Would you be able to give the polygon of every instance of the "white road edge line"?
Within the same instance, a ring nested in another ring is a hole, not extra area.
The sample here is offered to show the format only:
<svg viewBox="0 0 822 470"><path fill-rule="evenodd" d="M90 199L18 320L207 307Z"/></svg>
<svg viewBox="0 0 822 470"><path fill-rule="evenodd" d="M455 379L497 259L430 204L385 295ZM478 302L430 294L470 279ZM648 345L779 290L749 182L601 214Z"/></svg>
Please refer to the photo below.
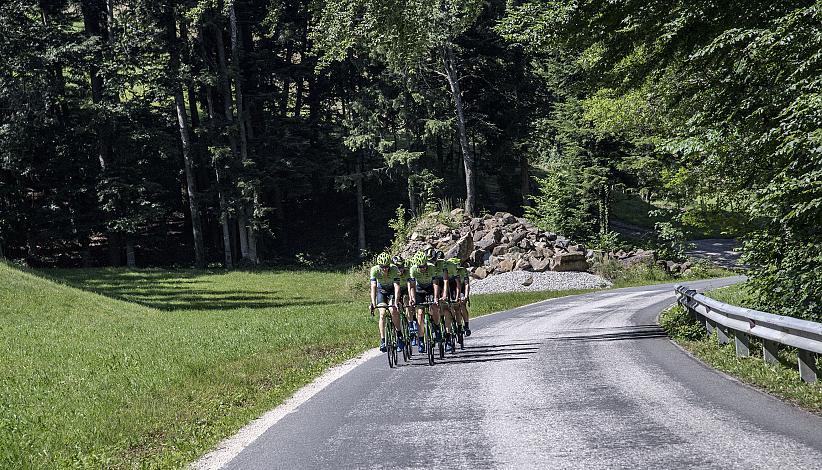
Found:
<svg viewBox="0 0 822 470"><path fill-rule="evenodd" d="M329 369L314 381L298 390L295 394L280 405L261 416L242 428L234 435L220 442L215 449L206 454L190 465L190 469L203 470L215 470L221 468L238 455L243 450L284 417L293 412L300 406L329 385L363 363L381 354L379 350L375 348L367 351L361 355Z"/></svg>

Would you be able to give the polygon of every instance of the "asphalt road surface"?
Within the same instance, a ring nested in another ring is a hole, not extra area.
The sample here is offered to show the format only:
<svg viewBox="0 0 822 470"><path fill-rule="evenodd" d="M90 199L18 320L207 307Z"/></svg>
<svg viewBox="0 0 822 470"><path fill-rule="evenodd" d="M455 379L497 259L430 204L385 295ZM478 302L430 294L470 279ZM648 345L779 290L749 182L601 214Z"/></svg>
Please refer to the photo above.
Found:
<svg viewBox="0 0 822 470"><path fill-rule="evenodd" d="M389 371L385 354L360 365L279 421L228 463L227 468L245 469L268 468L574 468L587 469L610 468L822 468L822 417L794 408L712 370L678 349L655 324L658 313L674 301L672 285L606 291L552 300L471 321L474 335L466 340L466 348L430 367L419 354L407 365ZM689 283L700 290L729 283L729 279Z"/></svg>

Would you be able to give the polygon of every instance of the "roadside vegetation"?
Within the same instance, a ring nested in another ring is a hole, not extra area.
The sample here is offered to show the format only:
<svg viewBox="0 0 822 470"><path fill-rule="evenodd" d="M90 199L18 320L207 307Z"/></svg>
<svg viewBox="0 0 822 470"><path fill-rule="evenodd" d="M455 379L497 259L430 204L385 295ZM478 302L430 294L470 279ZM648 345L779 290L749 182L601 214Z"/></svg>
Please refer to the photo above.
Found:
<svg viewBox="0 0 822 470"><path fill-rule="evenodd" d="M788 348L779 348L779 364L771 365L762 360L762 346L760 341L751 338L751 357L736 357L735 348L732 342L724 346L719 344L715 333L709 336L702 326L695 323L682 307L676 306L662 313L659 320L661 325L675 342L707 364L759 389L816 413L822 413L822 380L812 384L803 383L798 374L796 352ZM706 295L726 303L751 308L757 308L756 303L748 291L744 283L707 292Z"/></svg>
<svg viewBox="0 0 822 470"><path fill-rule="evenodd" d="M0 262L0 432L0 468L114 468L135 467L166 468L183 466L266 410L272 408L327 369L375 346L376 323L368 313L365 291L355 295L346 286L345 273L310 271L267 271L249 272L98 269L23 271ZM472 298L472 314L476 316L582 291L477 295Z"/></svg>

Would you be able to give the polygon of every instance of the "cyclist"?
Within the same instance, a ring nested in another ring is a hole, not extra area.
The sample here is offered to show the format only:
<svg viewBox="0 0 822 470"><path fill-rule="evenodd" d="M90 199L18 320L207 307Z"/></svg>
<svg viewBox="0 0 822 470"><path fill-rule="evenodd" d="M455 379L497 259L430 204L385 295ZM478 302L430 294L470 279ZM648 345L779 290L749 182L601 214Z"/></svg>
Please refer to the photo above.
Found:
<svg viewBox="0 0 822 470"><path fill-rule="evenodd" d="M400 295L398 303L400 303L404 306L405 314L408 319L412 345L417 344L417 334L419 331L419 324L414 317L414 312L409 300L408 281L410 274L407 265L411 263L405 261L402 256L398 255L392 258L392 264L397 270L400 277Z"/></svg>
<svg viewBox="0 0 822 470"><path fill-rule="evenodd" d="M450 313L454 318L454 323L460 329L464 331L460 321L463 317L461 310L461 301L463 286L463 278L460 273L460 269L461 259L454 257L447 259L444 263L444 274L448 279L448 283L447 298L452 302L450 305Z"/></svg>
<svg viewBox="0 0 822 470"><path fill-rule="evenodd" d="M378 304L388 304L395 327L399 328L400 323L397 305L397 300L400 294L400 276L396 268L390 266L391 258L389 254L385 253L381 253L377 258L377 264L370 269L370 291L371 307L372 313ZM379 330L381 339L380 346L380 351L386 352L384 317L385 313L385 308L379 308ZM404 348L404 344L402 340L402 332L397 330L397 350L401 352Z"/></svg>
<svg viewBox="0 0 822 470"><path fill-rule="evenodd" d="M417 252L411 260L410 275L408 281L409 299L412 306L425 302L426 295L433 295L434 300L434 304L430 306L434 332L436 342L442 342L442 337L440 326L440 318L438 301L438 297L441 295L439 286L436 281L436 275L434 266L428 262L428 258L424 252ZM423 338L423 308L417 308L417 319L419 324L417 341L420 354L425 352L425 348Z"/></svg>
<svg viewBox="0 0 822 470"><path fill-rule="evenodd" d="M458 266L458 276L462 278L462 294L460 300L459 306L462 315L465 335L466 337L471 335L471 331L469 325L469 319L468 304L470 304L470 276L467 269L463 266Z"/></svg>
<svg viewBox="0 0 822 470"><path fill-rule="evenodd" d="M435 285L439 286L440 295L435 297L435 302L439 303L440 301L444 302L448 300L449 285L449 281L453 282L449 277L448 263L445 261L443 252L429 249L427 253L429 257L430 263L434 266L437 276ZM452 333L451 328L453 312L451 306L446 303L441 308L445 313L446 347L449 351L453 352L452 342L451 341Z"/></svg>

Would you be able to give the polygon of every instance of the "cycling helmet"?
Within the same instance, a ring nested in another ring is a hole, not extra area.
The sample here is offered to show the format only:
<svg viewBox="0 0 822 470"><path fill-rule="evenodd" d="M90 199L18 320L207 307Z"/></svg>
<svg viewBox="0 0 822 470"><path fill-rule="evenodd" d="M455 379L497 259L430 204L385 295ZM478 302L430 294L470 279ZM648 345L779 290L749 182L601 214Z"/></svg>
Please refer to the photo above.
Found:
<svg viewBox="0 0 822 470"><path fill-rule="evenodd" d="M402 256L397 255L392 258L392 262L396 267L402 271L403 271L407 268L406 263Z"/></svg>
<svg viewBox="0 0 822 470"><path fill-rule="evenodd" d="M435 248L429 248L425 250L424 254L426 257L428 261L432 261L432 262L436 260L436 250L433 249Z"/></svg>
<svg viewBox="0 0 822 470"><path fill-rule="evenodd" d="M417 266L426 266L428 261L428 257L425 252L419 251L414 255L414 256L412 260L413 264Z"/></svg>
<svg viewBox="0 0 822 470"><path fill-rule="evenodd" d="M439 260L444 259L444 252L440 250L439 250L437 251L436 252L436 259Z"/></svg>
<svg viewBox="0 0 822 470"><path fill-rule="evenodd" d="M391 260L391 256L387 253L381 253L381 254L377 256L376 263L381 266L386 266L390 265Z"/></svg>

